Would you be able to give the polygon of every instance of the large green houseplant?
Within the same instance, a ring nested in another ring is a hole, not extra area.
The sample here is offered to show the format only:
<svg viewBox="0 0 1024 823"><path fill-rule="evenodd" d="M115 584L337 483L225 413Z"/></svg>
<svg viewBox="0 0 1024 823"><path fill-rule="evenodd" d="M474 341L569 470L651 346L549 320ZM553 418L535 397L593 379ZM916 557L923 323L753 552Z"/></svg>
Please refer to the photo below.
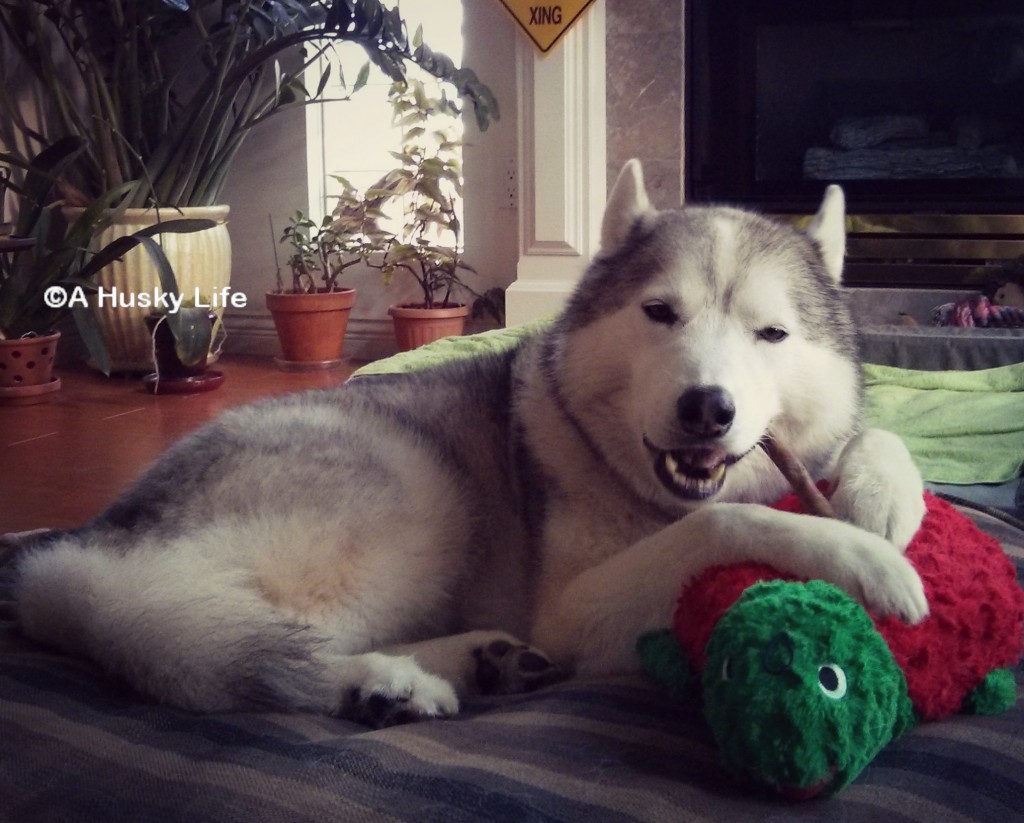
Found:
<svg viewBox="0 0 1024 823"><path fill-rule="evenodd" d="M326 86L332 63L320 60L339 42L355 42L393 80L402 80L409 61L452 84L460 95L471 101L482 130L498 113L494 97L470 69L460 68L422 43L411 44L401 15L375 0L0 0L0 29L6 59L0 60L0 140L10 153L25 160L66 135L83 138L87 149L64 172L62 188L66 202L85 207L108 191L123 188L126 207L217 207L233 160L249 132L272 115L318 98ZM231 252L217 251L229 270L193 287L215 294L228 282ZM314 65L325 67L307 89L306 76ZM41 103L27 112L26 99ZM352 90L365 80L361 72ZM190 265L175 267L190 274ZM223 210L213 219L224 222ZM135 233L136 224L121 233Z"/></svg>
<svg viewBox="0 0 1024 823"><path fill-rule="evenodd" d="M14 154L22 147L48 145L69 134L85 138L87 150L68 172L68 182L76 188L84 205L116 185L134 183L126 196L127 206L206 206L218 203L232 163L248 132L276 113L310 101L322 93L333 64L327 62L312 93L305 86L306 71L338 42L355 42L393 81L404 78L407 61L450 83L472 104L481 130L498 114L495 98L470 69L458 67L423 43L411 44L398 9L389 10L376 0L0 0L0 27L5 43L21 60L0 62L0 107L8 128L0 135ZM27 91L46 101L35 122L26 119L23 100Z"/></svg>

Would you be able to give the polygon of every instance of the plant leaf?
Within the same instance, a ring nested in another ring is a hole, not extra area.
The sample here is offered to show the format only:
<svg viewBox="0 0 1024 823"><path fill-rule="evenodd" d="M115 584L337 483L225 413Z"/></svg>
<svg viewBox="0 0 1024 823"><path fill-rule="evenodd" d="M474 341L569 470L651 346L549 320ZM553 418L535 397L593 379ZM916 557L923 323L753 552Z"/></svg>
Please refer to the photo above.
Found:
<svg viewBox="0 0 1024 823"><path fill-rule="evenodd" d="M370 62L365 62L361 66L356 78L352 91L355 92L363 88L367 83L369 78L370 66Z"/></svg>
<svg viewBox="0 0 1024 823"><path fill-rule="evenodd" d="M209 352L213 337L214 325L210 320L208 308L182 307L176 312L167 314L167 319L175 339L175 349L178 357L185 366L194 365L202 360Z"/></svg>
<svg viewBox="0 0 1024 823"><path fill-rule="evenodd" d="M72 317L81 338L94 362L103 374L110 376L112 368L112 362L97 318L91 308L79 306L74 306L71 310Z"/></svg>
<svg viewBox="0 0 1024 823"><path fill-rule="evenodd" d="M214 221L203 219L181 219L161 222L138 231L130 235L120 237L108 244L93 255L77 274L78 278L88 278L141 243L146 246L161 276L161 287L166 291L177 293L177 286L173 271L162 250L152 237L164 233L188 233L210 228L218 224ZM168 282L172 284L172 289L165 286L163 274L160 267L163 262L170 273ZM153 245L158 249L158 255L150 250Z"/></svg>
<svg viewBox="0 0 1024 823"><path fill-rule="evenodd" d="M331 74L332 64L328 63L319 81L316 92L314 96L315 98L319 98L322 94L330 78Z"/></svg>
<svg viewBox="0 0 1024 823"><path fill-rule="evenodd" d="M186 365L194 365L200 361L204 353L208 353L212 337L212 326L206 308L182 307L177 311L166 313L167 321L175 340L175 347L179 360ZM137 232L129 237L145 247L157 271L162 291L171 294L181 294L173 269L163 250L157 242L150 237Z"/></svg>

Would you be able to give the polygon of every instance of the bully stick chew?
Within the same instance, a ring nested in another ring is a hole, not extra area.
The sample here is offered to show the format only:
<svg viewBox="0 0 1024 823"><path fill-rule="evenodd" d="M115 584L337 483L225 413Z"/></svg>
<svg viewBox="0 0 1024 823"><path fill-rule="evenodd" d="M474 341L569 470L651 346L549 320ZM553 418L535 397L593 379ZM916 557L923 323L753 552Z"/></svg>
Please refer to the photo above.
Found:
<svg viewBox="0 0 1024 823"><path fill-rule="evenodd" d="M760 445L785 477L808 512L817 516L835 518L836 514L829 501L819 490L801 462L775 438L770 435L760 441Z"/></svg>

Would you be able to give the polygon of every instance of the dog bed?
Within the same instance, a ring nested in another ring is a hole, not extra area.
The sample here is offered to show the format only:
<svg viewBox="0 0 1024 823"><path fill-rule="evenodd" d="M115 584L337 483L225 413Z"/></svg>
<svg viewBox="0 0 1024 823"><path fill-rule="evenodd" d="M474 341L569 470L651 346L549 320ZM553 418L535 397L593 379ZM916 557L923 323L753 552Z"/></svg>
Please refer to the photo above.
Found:
<svg viewBox="0 0 1024 823"><path fill-rule="evenodd" d="M255 713L197 715L153 703L102 675L92 664L37 648L19 635L11 618L9 564L0 576L0 821L241 821L524 821L761 821L799 812L801 820L856 821L1010 820L1024 817L1024 704L996 717L962 716L916 729L888 747L855 782L836 797L793 807L735 786L723 770L697 703L676 702L640 677L565 682L528 695L469 700L459 717L373 731L344 720L320 716ZM982 527L999 537L1022 577L1024 570L1024 530L988 514L968 510Z"/></svg>

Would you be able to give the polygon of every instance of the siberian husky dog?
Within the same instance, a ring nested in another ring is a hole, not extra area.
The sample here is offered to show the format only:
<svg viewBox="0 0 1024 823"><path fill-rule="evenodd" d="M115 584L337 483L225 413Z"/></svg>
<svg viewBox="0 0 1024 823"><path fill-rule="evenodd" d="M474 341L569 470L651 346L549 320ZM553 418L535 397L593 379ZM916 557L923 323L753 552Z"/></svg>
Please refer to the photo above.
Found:
<svg viewBox="0 0 1024 823"><path fill-rule="evenodd" d="M336 389L297 394L233 410L175 445L107 510L82 529L49 533L23 547L16 580L17 612L23 632L43 643L91 658L141 691L172 704L204 712L262 708L333 713L375 725L454 714L462 694L524 691L563 676L637 671L636 638L670 621L681 584L707 566L752 558L802 576L827 578L880 612L918 621L928 612L920 580L902 553L923 517L922 480L901 440L863 427L855 335L839 286L845 245L843 192L832 186L806 235L748 211L716 206L657 211L649 205L639 162L630 161L619 176L603 218L601 248L559 317L509 350L404 375L358 378ZM768 435L787 445L815 477L829 480L838 520L790 514L764 506L786 493L785 481L757 444Z"/></svg>

